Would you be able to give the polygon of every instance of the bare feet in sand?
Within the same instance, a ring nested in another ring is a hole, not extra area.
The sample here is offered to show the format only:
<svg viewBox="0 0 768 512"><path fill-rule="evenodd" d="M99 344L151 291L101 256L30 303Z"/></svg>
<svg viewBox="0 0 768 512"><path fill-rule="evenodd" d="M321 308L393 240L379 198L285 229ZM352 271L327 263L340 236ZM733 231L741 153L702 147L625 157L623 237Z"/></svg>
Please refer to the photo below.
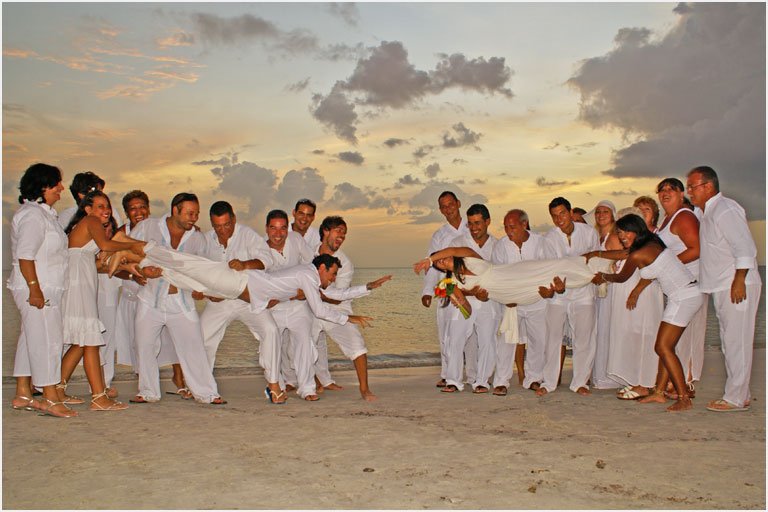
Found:
<svg viewBox="0 0 768 512"><path fill-rule="evenodd" d="M541 397L546 395L548 394L548 390L544 387L538 387L540 388L536 390L535 393L537 397Z"/></svg>
<svg viewBox="0 0 768 512"><path fill-rule="evenodd" d="M576 390L576 393L582 396L587 396L591 394L591 391L586 387L582 386Z"/></svg>
<svg viewBox="0 0 768 512"><path fill-rule="evenodd" d="M666 399L663 393L653 392L647 396L636 401L639 403L665 403Z"/></svg>
<svg viewBox="0 0 768 512"><path fill-rule="evenodd" d="M338 385L335 383L330 383L329 385L325 386L324 385L324 389L334 391L339 391L344 389L342 386Z"/></svg>
<svg viewBox="0 0 768 512"><path fill-rule="evenodd" d="M361 395L364 400L369 402L376 401L377 397L372 391L368 390L364 390L360 390Z"/></svg>
<svg viewBox="0 0 768 512"><path fill-rule="evenodd" d="M683 397L675 402L675 403L667 408L667 412L677 412L692 409L692 403L691 399L687 397Z"/></svg>
<svg viewBox="0 0 768 512"><path fill-rule="evenodd" d="M315 394L311 394L304 397L304 400L307 401L317 401L319 400L319 396Z"/></svg>
<svg viewBox="0 0 768 512"><path fill-rule="evenodd" d="M287 392L292 392L296 390L297 389L295 385L289 384L286 383L285 390Z"/></svg>

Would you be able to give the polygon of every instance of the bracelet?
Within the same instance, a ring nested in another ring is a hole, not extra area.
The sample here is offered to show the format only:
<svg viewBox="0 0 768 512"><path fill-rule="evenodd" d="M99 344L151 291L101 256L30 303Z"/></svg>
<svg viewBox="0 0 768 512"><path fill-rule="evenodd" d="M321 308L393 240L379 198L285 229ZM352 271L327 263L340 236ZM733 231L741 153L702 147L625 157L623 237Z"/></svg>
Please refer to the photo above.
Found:
<svg viewBox="0 0 768 512"><path fill-rule="evenodd" d="M432 258L428 256L426 259L429 261L430 266L434 265L433 264L433 261L430 259Z"/></svg>
<svg viewBox="0 0 768 512"><path fill-rule="evenodd" d="M39 283L38 282L37 280L27 281L28 286L31 286Z"/></svg>

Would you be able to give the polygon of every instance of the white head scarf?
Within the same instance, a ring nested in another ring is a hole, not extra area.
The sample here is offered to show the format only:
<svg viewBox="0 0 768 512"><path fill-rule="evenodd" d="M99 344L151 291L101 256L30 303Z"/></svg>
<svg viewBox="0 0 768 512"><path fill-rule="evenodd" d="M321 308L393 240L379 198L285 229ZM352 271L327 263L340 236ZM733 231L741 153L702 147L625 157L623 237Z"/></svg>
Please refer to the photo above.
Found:
<svg viewBox="0 0 768 512"><path fill-rule="evenodd" d="M612 213L614 221L618 219L617 215L617 211L615 205L609 200L601 200L593 209L583 216L584 220L592 227L596 228L595 216L595 212L598 207L606 207L610 209Z"/></svg>

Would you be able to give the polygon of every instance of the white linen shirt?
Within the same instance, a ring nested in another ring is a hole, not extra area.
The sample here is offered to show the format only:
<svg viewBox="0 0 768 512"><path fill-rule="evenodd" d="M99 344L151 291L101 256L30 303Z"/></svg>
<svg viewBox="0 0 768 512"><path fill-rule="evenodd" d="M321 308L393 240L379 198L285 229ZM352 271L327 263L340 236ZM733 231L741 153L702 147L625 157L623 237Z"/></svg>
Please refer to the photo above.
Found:
<svg viewBox="0 0 768 512"><path fill-rule="evenodd" d="M492 263L497 264L510 264L523 261L549 259L554 258L554 254L547 241L543 236L529 231L529 237L520 247L506 236L497 241L493 250L491 258ZM547 303L544 299L533 304L518 306L522 311L536 311L545 308Z"/></svg>
<svg viewBox="0 0 768 512"><path fill-rule="evenodd" d="M219 242L217 234L214 230L210 230L204 235L207 243L205 256L214 261L224 261L228 262L236 259L242 261L257 259L263 263L265 268L269 268L272 264L272 256L270 248L262 237L254 230L247 226L236 223L233 234L229 239L226 247Z"/></svg>
<svg viewBox="0 0 768 512"><path fill-rule="evenodd" d="M699 287L701 292L708 293L730 289L736 269L749 269L744 284L756 284L761 282L757 269L757 253L756 246L748 227L744 209L733 200L718 193L705 203L703 216L700 225L700 248Z"/></svg>
<svg viewBox="0 0 768 512"><path fill-rule="evenodd" d="M574 230L571 235L570 246L566 235L560 228L554 227L544 235L552 251L555 258L562 258L572 256L579 256L593 250L599 250L599 238L595 229L586 224L574 222ZM595 297L595 285L590 284L581 288L568 289L562 294L556 294L553 299L556 303L563 304L570 302L579 302L584 303L593 301Z"/></svg>
<svg viewBox="0 0 768 512"><path fill-rule="evenodd" d="M66 287L68 264L68 239L58 223L56 211L46 204L25 200L12 218L10 238L11 242L12 268L7 287L13 290L23 290L29 287L19 268L19 259L35 261L37 279L42 289L62 290Z"/></svg>
<svg viewBox="0 0 768 512"><path fill-rule="evenodd" d="M451 224L447 223L440 227L432 236L428 250L427 256L439 250L449 247L452 241L457 238L465 235L471 237L466 223L462 220L458 228L454 228ZM443 276L443 273L430 266L425 274L422 295L434 295L434 290L437 284Z"/></svg>
<svg viewBox="0 0 768 512"><path fill-rule="evenodd" d="M341 266L339 269L335 282L330 285L324 292L326 296L339 300L331 296L328 292L334 293L336 291L341 292L351 287L354 271L354 266L349 258L343 251L339 249L332 255L340 260ZM351 298L343 301L339 304L328 304L332 308L341 311L347 314L353 314Z"/></svg>
<svg viewBox="0 0 768 512"><path fill-rule="evenodd" d="M166 221L170 216L167 214L160 218L149 218L142 221L131 231L131 237L138 240L147 241L153 240L160 246L172 248L170 235ZM147 284L138 291L138 299L150 307L165 311L168 299L175 296L168 296L170 283L161 277L154 279L148 279ZM206 240L203 234L193 228L183 234L176 251L205 257L207 246ZM177 301L184 312L189 313L195 311L195 304L190 291L179 289Z"/></svg>
<svg viewBox="0 0 768 512"><path fill-rule="evenodd" d="M449 247L468 247L472 249L480 255L482 259L488 262L492 262L492 256L497 240L494 236L490 235L482 247L478 245L469 233L468 234L457 237L450 242ZM493 308L500 312L502 311L500 303L490 300L483 302L472 296L466 296L467 299L473 309L482 308ZM453 311L459 311L455 307Z"/></svg>
<svg viewBox="0 0 768 512"><path fill-rule="evenodd" d="M301 233L295 232L295 233L302 238L307 245L311 251L315 251L320 244L321 240L319 230L310 226L304 235L299 234ZM292 223L288 223L288 229L289 233L294 232L292 228Z"/></svg>
<svg viewBox="0 0 768 512"><path fill-rule="evenodd" d="M297 265L311 263L313 256L312 252L305 242L301 235L295 232L288 232L282 252L269 247L273 264L267 268L267 272L274 272L285 268L289 268ZM271 309L278 311L300 306L304 304L304 301L297 301L284 301L277 304Z"/></svg>
<svg viewBox="0 0 768 512"><path fill-rule="evenodd" d="M281 301L287 301L296 294L298 289L303 290L308 304L314 315L320 319L339 324L346 324L348 320L348 314L323 302L319 291L321 282L317 268L312 264L304 264L272 272L267 272L259 270L248 271L248 288L250 296L251 310L257 313L265 310L271 298ZM329 286L323 293L334 300L349 300L371 294L365 284L340 290L334 290Z"/></svg>

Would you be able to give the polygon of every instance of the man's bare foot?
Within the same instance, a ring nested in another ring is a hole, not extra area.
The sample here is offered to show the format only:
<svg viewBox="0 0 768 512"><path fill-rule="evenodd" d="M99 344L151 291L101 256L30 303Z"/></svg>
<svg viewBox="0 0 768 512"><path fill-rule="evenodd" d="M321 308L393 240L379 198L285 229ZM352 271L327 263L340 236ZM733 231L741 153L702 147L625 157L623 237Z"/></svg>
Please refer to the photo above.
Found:
<svg viewBox="0 0 768 512"><path fill-rule="evenodd" d="M541 388L537 389L535 393L537 397L541 397L546 395L548 394L548 390L544 387L539 387Z"/></svg>
<svg viewBox="0 0 768 512"><path fill-rule="evenodd" d="M311 394L304 397L304 400L309 401L315 401L319 400L319 396L315 394Z"/></svg>
<svg viewBox="0 0 768 512"><path fill-rule="evenodd" d="M692 409L692 403L691 398L683 397L667 408L667 412L677 412Z"/></svg>
<svg viewBox="0 0 768 512"><path fill-rule="evenodd" d="M291 392L296 390L297 389L295 385L289 384L286 383L285 391L287 392Z"/></svg>
<svg viewBox="0 0 768 512"><path fill-rule="evenodd" d="M538 391L541 387L540 383L538 382L533 382L529 387L530 390L534 391Z"/></svg>
<svg viewBox="0 0 768 512"><path fill-rule="evenodd" d="M361 395L364 400L369 402L376 401L377 397L373 392L368 389L369 390L364 390L360 390Z"/></svg>
<svg viewBox="0 0 768 512"><path fill-rule="evenodd" d="M665 403L666 399L663 393L654 392L645 397L642 398L636 401L639 403Z"/></svg>
<svg viewBox="0 0 768 512"><path fill-rule="evenodd" d="M327 390L335 391L339 391L345 389L341 386L333 382L323 387Z"/></svg>
<svg viewBox="0 0 768 512"><path fill-rule="evenodd" d="M436 383L436 387L440 388L444 388L447 384L445 379L441 379Z"/></svg>
<svg viewBox="0 0 768 512"><path fill-rule="evenodd" d="M591 392L587 387L581 386L583 387L579 387L576 391L576 393L582 396L587 396L591 394Z"/></svg>

